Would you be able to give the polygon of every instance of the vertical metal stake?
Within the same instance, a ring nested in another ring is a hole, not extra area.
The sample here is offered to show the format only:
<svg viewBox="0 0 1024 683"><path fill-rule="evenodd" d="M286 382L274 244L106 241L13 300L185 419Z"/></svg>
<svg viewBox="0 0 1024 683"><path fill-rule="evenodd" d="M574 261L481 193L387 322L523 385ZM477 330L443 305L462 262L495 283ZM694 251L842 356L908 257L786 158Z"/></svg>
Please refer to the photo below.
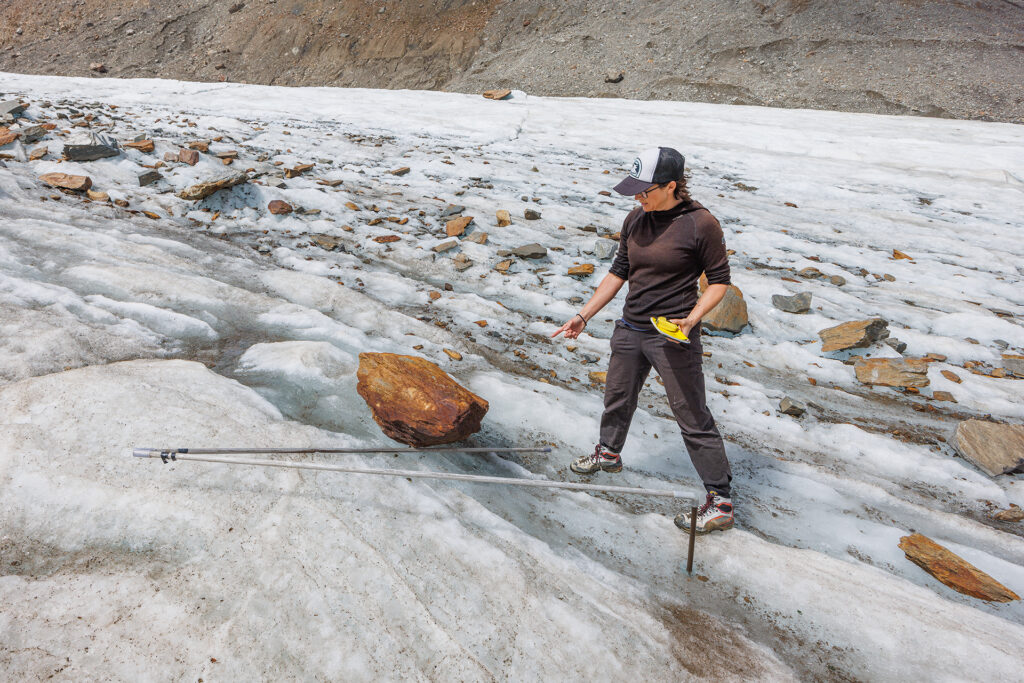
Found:
<svg viewBox="0 0 1024 683"><path fill-rule="evenodd" d="M687 573L692 575L693 558L695 545L696 526L697 514L697 507L692 507L690 515L690 528L687 563Z"/></svg>

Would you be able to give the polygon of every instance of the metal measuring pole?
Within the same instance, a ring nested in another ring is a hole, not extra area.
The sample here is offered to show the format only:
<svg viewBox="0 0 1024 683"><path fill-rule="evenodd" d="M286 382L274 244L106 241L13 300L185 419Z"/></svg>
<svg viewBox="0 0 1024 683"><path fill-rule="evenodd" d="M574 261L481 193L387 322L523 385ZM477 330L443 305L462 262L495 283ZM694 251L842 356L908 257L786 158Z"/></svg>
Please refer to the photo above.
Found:
<svg viewBox="0 0 1024 683"><path fill-rule="evenodd" d="M695 543L696 515L697 511L694 493L676 490L665 490L544 480L535 480L506 477L496 477L428 471L354 467L316 463L245 458L211 457L223 453L267 453L323 453L414 452L435 450L456 450L464 452L468 449L262 449L176 449L134 448L132 456L143 458L158 458L166 464L170 461L196 461L238 465L258 466L412 478L446 480L528 487L616 493L680 499L688 501L691 507L691 521L688 546L687 571L691 575ZM471 451L507 451L512 449L494 449L478 448ZM527 449L517 450L550 451L550 449Z"/></svg>

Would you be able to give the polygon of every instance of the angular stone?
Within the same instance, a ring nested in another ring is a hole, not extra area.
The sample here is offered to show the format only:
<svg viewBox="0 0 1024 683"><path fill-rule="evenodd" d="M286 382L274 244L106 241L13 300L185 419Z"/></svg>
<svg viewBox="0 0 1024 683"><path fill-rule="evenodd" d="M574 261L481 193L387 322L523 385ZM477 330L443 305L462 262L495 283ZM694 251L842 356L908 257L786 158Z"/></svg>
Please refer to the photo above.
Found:
<svg viewBox="0 0 1024 683"><path fill-rule="evenodd" d="M483 97L493 100L502 100L508 98L511 94L511 90L505 89L495 89L491 90L488 90L483 93Z"/></svg>
<svg viewBox="0 0 1024 683"><path fill-rule="evenodd" d="M855 348L866 348L876 341L889 337L888 322L880 317L866 320L848 322L822 330L818 333L822 340L822 351L827 352L845 350Z"/></svg>
<svg viewBox="0 0 1024 683"><path fill-rule="evenodd" d="M593 275L595 268L593 264L582 264L580 265L569 268L567 274L571 276L584 276Z"/></svg>
<svg viewBox="0 0 1024 683"><path fill-rule="evenodd" d="M502 274L506 274L514 262L511 260L503 260L495 265L494 269Z"/></svg>
<svg viewBox="0 0 1024 683"><path fill-rule="evenodd" d="M624 78L624 72L620 70L611 70L606 73L604 79L605 83L617 83L621 82Z"/></svg>
<svg viewBox="0 0 1024 683"><path fill-rule="evenodd" d="M22 114L28 105L16 100L8 100L4 101L0 101L0 116L5 115L16 117Z"/></svg>
<svg viewBox="0 0 1024 683"><path fill-rule="evenodd" d="M858 380L863 384L896 387L921 387L928 386L929 382L927 375L929 363L923 359L916 359L873 358L860 360L855 363L855 373Z"/></svg>
<svg viewBox="0 0 1024 683"><path fill-rule="evenodd" d="M164 162L176 162L180 159L178 153L174 152L165 152L163 158Z"/></svg>
<svg viewBox="0 0 1024 683"><path fill-rule="evenodd" d="M153 140L145 139L143 140L130 142L124 144L124 147L134 149L146 153L152 153L155 149L155 144Z"/></svg>
<svg viewBox="0 0 1024 683"><path fill-rule="evenodd" d="M0 132L0 147L2 147L12 143L16 141L19 137L18 133L9 131L7 132Z"/></svg>
<svg viewBox="0 0 1024 683"><path fill-rule="evenodd" d="M484 232L476 231L471 234L465 238L465 240L471 242L479 244L486 244L488 239L488 233Z"/></svg>
<svg viewBox="0 0 1024 683"><path fill-rule="evenodd" d="M953 382L958 384L962 383L962 379L957 375L951 371L947 370L940 370L941 374L947 379Z"/></svg>
<svg viewBox="0 0 1024 683"><path fill-rule="evenodd" d="M747 307L740 288L730 284L727 291L720 303L702 318L701 325L706 328L715 331L723 331L738 335L749 323ZM702 274L699 281L699 291L703 292L708 286L706 275Z"/></svg>
<svg viewBox="0 0 1024 683"><path fill-rule="evenodd" d="M511 254L521 258L532 259L537 259L544 258L547 254L547 249L541 245L536 243L531 243L511 250Z"/></svg>
<svg viewBox="0 0 1024 683"><path fill-rule="evenodd" d="M506 227L511 225L511 216L509 211L505 210L498 210L496 213L497 223L498 227Z"/></svg>
<svg viewBox="0 0 1024 683"><path fill-rule="evenodd" d="M890 337L883 340L884 343L894 349L898 353L902 354L907 348L907 344L903 342L896 338Z"/></svg>
<svg viewBox="0 0 1024 683"><path fill-rule="evenodd" d="M917 533L900 538L899 548L904 551L907 558L947 586L963 594L986 601L1005 602L1020 600L1019 596L979 569L930 539Z"/></svg>
<svg viewBox="0 0 1024 683"><path fill-rule="evenodd" d="M291 179L299 176L310 170L315 166L311 162L306 164L299 164L292 168L285 169L285 177Z"/></svg>
<svg viewBox="0 0 1024 683"><path fill-rule="evenodd" d="M1012 354L1002 354L1003 366L1007 372L1019 377L1024 377L1024 355Z"/></svg>
<svg viewBox="0 0 1024 683"><path fill-rule="evenodd" d="M958 423L952 443L960 455L974 464L991 477L1018 471L1024 469L1024 425L1014 424L1002 424L973 419Z"/></svg>
<svg viewBox="0 0 1024 683"><path fill-rule="evenodd" d="M812 295L810 292L801 292L792 296L778 295L772 295L772 303L776 308L785 312L796 314L803 314L810 310Z"/></svg>
<svg viewBox="0 0 1024 683"><path fill-rule="evenodd" d="M461 272L469 268L473 265L473 261L463 252L461 252L455 256L452 262L454 267L457 271Z"/></svg>
<svg viewBox="0 0 1024 683"><path fill-rule="evenodd" d="M232 187L244 183L248 180L248 176L243 172L236 173L223 176L191 186L177 195L180 198L188 200L201 200L210 196L218 191Z"/></svg>
<svg viewBox="0 0 1024 683"><path fill-rule="evenodd" d="M200 159L200 155L199 151L192 149L180 149L178 155L178 160L191 166L196 165Z"/></svg>
<svg viewBox="0 0 1024 683"><path fill-rule="evenodd" d="M524 218L528 220L538 220L542 218L541 213L535 210L531 209L526 209L524 212Z"/></svg>
<svg viewBox="0 0 1024 683"><path fill-rule="evenodd" d="M73 136L67 140L64 146L64 155L68 161L90 161L110 157L118 156L120 152L117 141L108 136L93 132Z"/></svg>
<svg viewBox="0 0 1024 683"><path fill-rule="evenodd" d="M446 223L446 233L448 237L455 237L463 235L466 227L474 220L472 216L461 216L451 220Z"/></svg>
<svg viewBox="0 0 1024 683"><path fill-rule="evenodd" d="M997 512L991 516L994 520L1006 522L1017 522L1024 521L1024 510L1015 504L1011 504L1009 509Z"/></svg>
<svg viewBox="0 0 1024 683"><path fill-rule="evenodd" d="M87 191L92 185L92 181L88 176L72 175L61 173L47 173L38 177L41 181L53 187L75 191Z"/></svg>
<svg viewBox="0 0 1024 683"><path fill-rule="evenodd" d="M435 245L432 249L434 252L441 253L456 247L458 244L458 240L452 239Z"/></svg>
<svg viewBox="0 0 1024 683"><path fill-rule="evenodd" d="M370 408L374 419L388 437L407 445L418 447L457 442L478 431L489 406L485 400L462 387L435 364L421 358L387 353L359 353L359 361L357 391Z"/></svg>
<svg viewBox="0 0 1024 683"><path fill-rule="evenodd" d="M808 279L815 279L824 277L824 274L818 269L814 267L807 267L797 272L798 276Z"/></svg>
<svg viewBox="0 0 1024 683"><path fill-rule="evenodd" d="M282 200L277 199L269 202L268 205L268 209L271 214L278 215L286 215L292 213L293 207L288 203Z"/></svg>
<svg viewBox="0 0 1024 683"><path fill-rule="evenodd" d="M397 176L403 176L407 174L411 171L410 167L402 167L389 171L390 174Z"/></svg>
<svg viewBox="0 0 1024 683"><path fill-rule="evenodd" d="M802 416L806 411L806 406L800 402L792 400L788 397L785 397L780 401L779 408L782 413L796 417Z"/></svg>
<svg viewBox="0 0 1024 683"><path fill-rule="evenodd" d="M458 215L465 211L465 207L460 205L450 204L446 208L441 211L439 215L440 218L447 218Z"/></svg>
<svg viewBox="0 0 1024 683"><path fill-rule="evenodd" d="M209 149L210 141L208 140L198 140L187 143L187 148L193 150L205 153L207 153Z"/></svg>
<svg viewBox="0 0 1024 683"><path fill-rule="evenodd" d="M614 256L617 251L618 245L617 243L610 240L598 240L595 245L594 250L594 256L600 260L605 260Z"/></svg>
<svg viewBox="0 0 1024 683"><path fill-rule="evenodd" d="M36 142L44 137L47 131L47 129L40 125L32 125L18 128L11 132L18 133L23 143L28 144Z"/></svg>
<svg viewBox="0 0 1024 683"><path fill-rule="evenodd" d="M314 234L309 236L313 243L322 248L329 251L333 251L339 248L342 244L342 240L337 237L321 234Z"/></svg>
<svg viewBox="0 0 1024 683"><path fill-rule="evenodd" d="M109 201L109 195L104 192L95 191L91 190L87 190L86 195L87 193L88 198L94 201Z"/></svg>
<svg viewBox="0 0 1024 683"><path fill-rule="evenodd" d="M598 384L606 384L607 372L603 371L593 371L588 373L588 377L591 383Z"/></svg>
<svg viewBox="0 0 1024 683"><path fill-rule="evenodd" d="M442 350L447 356L453 360L458 361L462 361L462 354L452 349L444 348Z"/></svg>
<svg viewBox="0 0 1024 683"><path fill-rule="evenodd" d="M147 186L163 178L160 173L156 171L149 171L138 175L139 186Z"/></svg>
<svg viewBox="0 0 1024 683"><path fill-rule="evenodd" d="M47 155L48 151L48 147L42 146L34 149L30 151L29 156L29 160L33 161L41 159Z"/></svg>

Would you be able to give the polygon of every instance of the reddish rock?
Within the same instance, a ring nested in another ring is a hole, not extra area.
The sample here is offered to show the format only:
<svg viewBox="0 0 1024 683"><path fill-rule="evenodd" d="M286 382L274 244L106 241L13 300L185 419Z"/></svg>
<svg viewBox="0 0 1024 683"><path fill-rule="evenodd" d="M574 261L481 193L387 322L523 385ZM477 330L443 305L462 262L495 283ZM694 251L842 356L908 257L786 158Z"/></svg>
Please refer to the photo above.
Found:
<svg viewBox="0 0 1024 683"><path fill-rule="evenodd" d="M988 575L950 551L921 534L915 533L900 539L899 548L905 552L906 557L944 584L960 593L986 601L1005 602L1020 600L1019 596Z"/></svg>
<svg viewBox="0 0 1024 683"><path fill-rule="evenodd" d="M145 153L152 153L155 148L155 144L153 140L141 140L141 141L125 143L123 146L141 151Z"/></svg>
<svg viewBox="0 0 1024 683"><path fill-rule="evenodd" d="M373 241L377 243L391 243L395 242L400 241L401 237L398 235L386 235L382 236L373 237Z"/></svg>
<svg viewBox="0 0 1024 683"><path fill-rule="evenodd" d="M18 139L19 135L17 133L8 131L6 132L0 133L0 147L2 147L12 143Z"/></svg>
<svg viewBox="0 0 1024 683"><path fill-rule="evenodd" d="M927 374L929 363L923 359L877 358L857 361L855 371L858 381L865 384L909 388L925 387L929 385Z"/></svg>
<svg viewBox="0 0 1024 683"><path fill-rule="evenodd" d="M875 318L867 320L852 321L819 331L819 335L822 340L822 352L838 351L856 348L866 348L873 343L889 336L888 325L887 321L881 318Z"/></svg>
<svg viewBox="0 0 1024 683"><path fill-rule="evenodd" d="M93 185L90 177L86 176L72 175L61 173L48 173L39 177L40 180L53 187L75 191L87 191Z"/></svg>
<svg viewBox="0 0 1024 683"><path fill-rule="evenodd" d="M953 444L960 455L971 462L992 477L1024 469L1024 425L994 423L981 420L968 420L959 423L954 435Z"/></svg>
<svg viewBox="0 0 1024 683"><path fill-rule="evenodd" d="M472 216L461 216L451 220L446 223L446 234L450 237L455 237L463 235L466 227L474 220Z"/></svg>
<svg viewBox="0 0 1024 683"><path fill-rule="evenodd" d="M288 203L282 200L271 200L268 205L268 209L272 215L285 215L289 214L293 211L293 207Z"/></svg>
<svg viewBox="0 0 1024 683"><path fill-rule="evenodd" d="M458 384L435 364L418 357L386 353L360 353L357 391L371 409L374 419L387 436L402 443L417 447L457 442L478 431L482 420L489 407L487 402Z"/></svg>
<svg viewBox="0 0 1024 683"><path fill-rule="evenodd" d="M189 165L194 166L199 160L200 156L198 150L188 149L183 149L179 151L178 160Z"/></svg>

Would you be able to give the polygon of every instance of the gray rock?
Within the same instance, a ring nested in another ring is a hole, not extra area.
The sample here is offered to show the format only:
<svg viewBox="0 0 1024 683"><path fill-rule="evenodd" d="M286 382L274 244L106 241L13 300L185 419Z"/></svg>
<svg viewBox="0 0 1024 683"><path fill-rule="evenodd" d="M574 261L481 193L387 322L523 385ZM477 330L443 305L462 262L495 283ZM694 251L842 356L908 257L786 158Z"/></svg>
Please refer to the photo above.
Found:
<svg viewBox="0 0 1024 683"><path fill-rule="evenodd" d="M800 402L792 400L788 397L785 397L780 401L779 408L782 413L796 417L802 416L806 411L806 406Z"/></svg>
<svg viewBox="0 0 1024 683"><path fill-rule="evenodd" d="M594 256L600 260L604 260L610 258L616 254L618 243L612 240L603 239L599 239L595 245L594 252Z"/></svg>
<svg viewBox="0 0 1024 683"><path fill-rule="evenodd" d="M138 175L139 186L146 186L162 179L161 174L154 170L152 170Z"/></svg>
<svg viewBox="0 0 1024 683"><path fill-rule="evenodd" d="M611 70L606 73L604 80L607 83L617 83L621 82L624 78L624 72L619 70Z"/></svg>
<svg viewBox="0 0 1024 683"><path fill-rule="evenodd" d="M20 135L23 143L28 144L36 142L46 135L47 130L40 125L31 125L14 129L12 128L12 132L18 132Z"/></svg>
<svg viewBox="0 0 1024 683"><path fill-rule="evenodd" d="M898 353L902 354L907 348L907 344L901 341L896 338L891 337L884 339L884 343L888 345L892 348Z"/></svg>
<svg viewBox="0 0 1024 683"><path fill-rule="evenodd" d="M512 250L511 254L521 258L530 259L537 259L544 258L547 254L547 249L541 245L536 243L531 243Z"/></svg>
<svg viewBox="0 0 1024 683"><path fill-rule="evenodd" d="M120 155L120 150L117 142L114 138L98 133L90 132L74 136L65 143L64 154L69 161L90 161Z"/></svg>
<svg viewBox="0 0 1024 683"><path fill-rule="evenodd" d="M592 364L596 363L600 361L600 356L595 355L587 353L583 353L581 356L581 364Z"/></svg>
<svg viewBox="0 0 1024 683"><path fill-rule="evenodd" d="M1024 355L1012 354L1004 354L1002 356L1003 367L1009 372L1020 377L1024 377Z"/></svg>
<svg viewBox="0 0 1024 683"><path fill-rule="evenodd" d="M541 218L541 213L535 210L531 209L526 209L524 212L524 218L528 220L537 220Z"/></svg>
<svg viewBox="0 0 1024 683"><path fill-rule="evenodd" d="M267 180L267 185L271 187L280 188L286 188L287 186L284 180L280 178L272 177Z"/></svg>
<svg viewBox="0 0 1024 683"><path fill-rule="evenodd" d="M812 296L811 292L801 292L793 296L777 295L772 295L772 303L776 308L785 312L796 314L802 314L808 312L811 306Z"/></svg>
<svg viewBox="0 0 1024 683"><path fill-rule="evenodd" d="M441 218L445 218L463 213L465 211L465 207L460 205L450 204L444 209L440 212L439 217Z"/></svg>
<svg viewBox="0 0 1024 683"><path fill-rule="evenodd" d="M0 102L0 115L8 115L12 117L19 116L28 106L17 100L8 100Z"/></svg>

